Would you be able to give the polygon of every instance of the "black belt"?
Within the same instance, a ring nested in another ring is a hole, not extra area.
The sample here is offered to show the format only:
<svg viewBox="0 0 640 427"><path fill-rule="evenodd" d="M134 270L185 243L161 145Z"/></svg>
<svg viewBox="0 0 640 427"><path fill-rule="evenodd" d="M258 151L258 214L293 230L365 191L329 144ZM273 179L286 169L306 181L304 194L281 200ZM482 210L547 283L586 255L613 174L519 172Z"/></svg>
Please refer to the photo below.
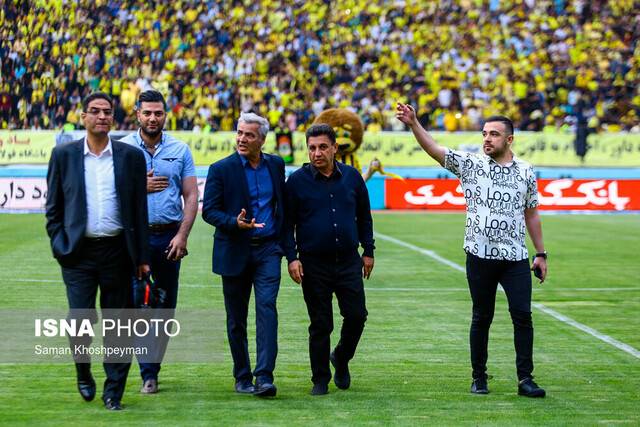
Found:
<svg viewBox="0 0 640 427"><path fill-rule="evenodd" d="M251 237L250 240L250 245L253 246L258 246L263 244L269 242L276 240L276 236L274 235L270 235L272 236L261 237L263 236L255 237Z"/></svg>
<svg viewBox="0 0 640 427"><path fill-rule="evenodd" d="M180 222L175 221L175 222L159 224L149 224L149 231L158 233L160 232L164 232L174 230L180 227Z"/></svg>
<svg viewBox="0 0 640 427"><path fill-rule="evenodd" d="M105 243L116 242L122 239L123 235L122 233L115 236L111 236L91 237L86 237L84 238L85 242L92 244Z"/></svg>

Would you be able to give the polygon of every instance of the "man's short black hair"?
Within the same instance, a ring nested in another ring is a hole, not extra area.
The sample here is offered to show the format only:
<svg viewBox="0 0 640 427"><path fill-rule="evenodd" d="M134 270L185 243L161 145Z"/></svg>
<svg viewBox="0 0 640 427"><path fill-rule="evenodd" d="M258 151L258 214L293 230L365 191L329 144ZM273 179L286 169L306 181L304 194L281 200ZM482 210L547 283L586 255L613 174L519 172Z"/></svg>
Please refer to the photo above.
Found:
<svg viewBox="0 0 640 427"><path fill-rule="evenodd" d="M142 102L160 102L163 104L163 108L166 110L167 107L166 102L163 96L159 91L155 90L147 90L139 94L138 100L136 104L136 108L140 108Z"/></svg>
<svg viewBox="0 0 640 427"><path fill-rule="evenodd" d="M505 124L506 130L506 136L513 135L514 131L514 129L513 122L508 118L504 116L495 115L497 116L492 116L486 119L485 119L484 123L493 122L501 122Z"/></svg>
<svg viewBox="0 0 640 427"><path fill-rule="evenodd" d="M308 143L309 138L313 137L326 136L330 139L332 145L336 144L336 134L334 130L330 125L323 123L317 123L319 124L314 124L310 126L307 130L305 134L306 138L306 142Z"/></svg>
<svg viewBox="0 0 640 427"><path fill-rule="evenodd" d="M113 109L113 101L111 97L107 94L103 92L94 92L86 96L82 101L82 108L84 112L87 112L88 106L91 101L98 99L103 99L109 102L111 108Z"/></svg>

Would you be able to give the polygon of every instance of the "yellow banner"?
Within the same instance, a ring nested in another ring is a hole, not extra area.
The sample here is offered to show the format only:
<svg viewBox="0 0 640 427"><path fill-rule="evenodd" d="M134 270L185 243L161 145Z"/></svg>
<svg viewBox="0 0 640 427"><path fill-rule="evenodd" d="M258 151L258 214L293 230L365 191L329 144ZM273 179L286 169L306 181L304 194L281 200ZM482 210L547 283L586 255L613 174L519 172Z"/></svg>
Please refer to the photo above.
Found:
<svg viewBox="0 0 640 427"><path fill-rule="evenodd" d="M55 145L55 136L60 131L8 131L0 130L0 165L15 164L47 164L52 150Z"/></svg>
<svg viewBox="0 0 640 427"><path fill-rule="evenodd" d="M640 167L640 134L597 134L588 136L590 148L583 162L575 155L573 144L575 138L574 134L554 133L524 133L516 132L513 149L517 156L537 166ZM361 166L365 167L376 156L385 167L394 166L436 166L435 162L421 149L410 132L381 132L365 135L363 144L358 151ZM0 164L46 164L57 139L62 141L80 138L84 133L75 131L61 139L58 131L0 131ZM189 145L197 165L206 166L234 152L235 132L202 133L186 132L169 132ZM433 136L439 144L447 147L469 151L481 151L482 138L479 132L460 133L432 132ZM293 137L295 164L299 165L307 161L306 145L303 133L295 133ZM270 133L265 144L264 151L268 153L276 153L274 134ZM117 138L127 133L113 131L113 136Z"/></svg>

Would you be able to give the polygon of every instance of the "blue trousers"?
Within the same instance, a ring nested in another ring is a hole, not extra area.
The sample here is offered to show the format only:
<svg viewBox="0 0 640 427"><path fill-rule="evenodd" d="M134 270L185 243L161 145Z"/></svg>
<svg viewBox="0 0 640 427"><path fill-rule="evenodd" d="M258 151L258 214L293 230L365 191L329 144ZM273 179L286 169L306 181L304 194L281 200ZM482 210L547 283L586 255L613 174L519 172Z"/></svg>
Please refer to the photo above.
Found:
<svg viewBox="0 0 640 427"><path fill-rule="evenodd" d="M151 276L156 285L166 291L166 298L164 306L156 308L167 309L175 309L177 304L178 284L180 265L180 261L171 261L167 259L167 247L176 234L178 230L178 229L158 233L150 232L149 237L149 245L151 253ZM166 351L168 343L168 337L161 335L155 340L152 359L155 362L149 362L139 359L140 371L143 381L151 379L157 379L161 366L160 362ZM163 317L166 317L167 311L163 310Z"/></svg>
<svg viewBox="0 0 640 427"><path fill-rule="evenodd" d="M255 377L257 382L273 382L273 374L277 353L277 330L278 324L276 302L280 284L282 250L276 240L251 247L251 251L248 264L240 276L222 276L227 325L227 333L234 365L233 374L236 381L249 380ZM255 369L252 374L248 350L247 333L247 324L248 306L252 288L255 289L256 323L256 339L257 359Z"/></svg>

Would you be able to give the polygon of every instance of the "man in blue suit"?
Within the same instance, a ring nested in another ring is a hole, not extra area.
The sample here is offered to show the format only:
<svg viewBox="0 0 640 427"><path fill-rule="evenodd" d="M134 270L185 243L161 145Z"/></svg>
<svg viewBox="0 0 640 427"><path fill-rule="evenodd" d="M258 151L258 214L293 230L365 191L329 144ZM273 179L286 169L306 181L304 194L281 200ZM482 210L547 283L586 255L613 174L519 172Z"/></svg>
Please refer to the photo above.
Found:
<svg viewBox="0 0 640 427"><path fill-rule="evenodd" d="M213 272L222 276L223 291L227 318L227 332L234 364L235 390L239 393L248 393L263 397L276 395L276 388L272 381L277 353L277 315L276 302L281 276L281 260L283 253L281 242L283 220L284 192L284 161L278 157L260 152L269 130L268 120L253 113L242 113L238 121L236 140L236 152L210 166L204 191L202 215L205 221L215 226L213 258ZM255 290L257 359L255 370L251 372L247 340L247 321L248 305L252 286Z"/></svg>

